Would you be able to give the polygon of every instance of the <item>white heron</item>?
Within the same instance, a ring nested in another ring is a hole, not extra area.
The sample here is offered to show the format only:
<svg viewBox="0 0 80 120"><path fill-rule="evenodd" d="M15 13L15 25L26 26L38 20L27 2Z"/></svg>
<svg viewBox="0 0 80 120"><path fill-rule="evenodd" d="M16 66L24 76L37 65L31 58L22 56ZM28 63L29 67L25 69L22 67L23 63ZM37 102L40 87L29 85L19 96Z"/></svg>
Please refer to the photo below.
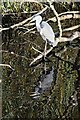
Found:
<svg viewBox="0 0 80 120"><path fill-rule="evenodd" d="M57 44L58 43L55 39L55 35L52 28L51 27L46 21L42 21L42 17L40 15L37 15L33 16L33 17L31 21L32 23L32 21L36 21L36 26L37 30L40 34L44 41L45 40L46 41L45 45L44 54L44 59L46 56L47 43L48 43L53 47L55 47Z"/></svg>

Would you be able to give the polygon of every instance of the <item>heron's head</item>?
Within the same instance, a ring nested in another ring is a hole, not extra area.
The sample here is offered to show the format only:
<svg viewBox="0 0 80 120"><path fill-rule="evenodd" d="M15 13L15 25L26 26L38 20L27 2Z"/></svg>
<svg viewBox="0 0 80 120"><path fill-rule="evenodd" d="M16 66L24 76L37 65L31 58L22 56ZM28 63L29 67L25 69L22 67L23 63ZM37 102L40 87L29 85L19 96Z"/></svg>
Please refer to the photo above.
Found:
<svg viewBox="0 0 80 120"><path fill-rule="evenodd" d="M39 15L34 15L32 18L31 22L35 21L39 23L42 21L42 17Z"/></svg>

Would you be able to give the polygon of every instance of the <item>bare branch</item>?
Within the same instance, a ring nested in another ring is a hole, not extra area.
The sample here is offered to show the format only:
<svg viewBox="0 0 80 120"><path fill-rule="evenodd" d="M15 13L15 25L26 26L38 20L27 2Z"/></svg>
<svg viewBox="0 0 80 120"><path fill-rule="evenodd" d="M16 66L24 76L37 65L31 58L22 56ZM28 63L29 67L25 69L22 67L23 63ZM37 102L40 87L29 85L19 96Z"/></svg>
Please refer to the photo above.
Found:
<svg viewBox="0 0 80 120"><path fill-rule="evenodd" d="M44 55L45 54L41 54L35 58L30 64L30 66L38 60L42 58ZM52 51L53 47L50 48L50 49L46 51L45 55L46 55Z"/></svg>
<svg viewBox="0 0 80 120"><path fill-rule="evenodd" d="M80 17L80 11L70 11L66 12L60 13L58 17L60 18L60 21L67 19L72 19L70 18L79 19ZM57 20L56 17L52 17L54 18L51 18L47 21L51 21L50 20L54 22L58 21Z"/></svg>
<svg viewBox="0 0 80 120"><path fill-rule="evenodd" d="M67 31L71 31L79 28L80 27L80 23L79 25L76 25L69 28L65 28L63 31L63 32Z"/></svg>
<svg viewBox="0 0 80 120"><path fill-rule="evenodd" d="M68 12L60 13L59 16L61 16L67 14L73 14L74 17L76 13L77 14L80 15L80 11L66 11Z"/></svg>
<svg viewBox="0 0 80 120"><path fill-rule="evenodd" d="M6 30L10 29L10 28L14 29L12 28L18 27L23 25L29 21L34 17L32 15L31 17L26 19L23 21L13 25L8 28L0 28L0 32ZM41 11L36 14L36 15L41 14L46 10L47 10L48 7L46 5L46 7L41 10Z"/></svg>
<svg viewBox="0 0 80 120"><path fill-rule="evenodd" d="M60 33L60 40L62 35L62 30L60 20L61 19L57 16L59 16L57 12L54 7L55 6L51 4L53 3L49 0L46 0L49 2L50 6L50 7L53 11L56 16L57 20L58 20L58 24Z"/></svg>
<svg viewBox="0 0 80 120"><path fill-rule="evenodd" d="M71 37L61 37L61 41L58 42L61 42L72 41L77 38L80 38L80 32L76 31L77 32L73 32ZM56 38L57 41L59 38Z"/></svg>
<svg viewBox="0 0 80 120"><path fill-rule="evenodd" d="M6 64L0 64L0 66L7 67L8 67L13 70L14 70L10 65Z"/></svg>
<svg viewBox="0 0 80 120"><path fill-rule="evenodd" d="M0 32L11 29L9 28L0 28Z"/></svg>

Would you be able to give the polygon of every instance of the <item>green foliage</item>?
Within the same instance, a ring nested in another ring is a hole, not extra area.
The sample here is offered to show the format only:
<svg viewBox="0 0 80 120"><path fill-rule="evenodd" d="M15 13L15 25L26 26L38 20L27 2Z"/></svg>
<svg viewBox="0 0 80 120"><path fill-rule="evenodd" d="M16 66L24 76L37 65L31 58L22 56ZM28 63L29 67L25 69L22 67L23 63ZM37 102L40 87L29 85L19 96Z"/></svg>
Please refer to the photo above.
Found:
<svg viewBox="0 0 80 120"><path fill-rule="evenodd" d="M0 3L0 12L3 13L14 13L15 12L16 13L22 11L23 12L24 11L28 12L29 10L29 3L25 3L15 2L10 2L7 0L7 2Z"/></svg>

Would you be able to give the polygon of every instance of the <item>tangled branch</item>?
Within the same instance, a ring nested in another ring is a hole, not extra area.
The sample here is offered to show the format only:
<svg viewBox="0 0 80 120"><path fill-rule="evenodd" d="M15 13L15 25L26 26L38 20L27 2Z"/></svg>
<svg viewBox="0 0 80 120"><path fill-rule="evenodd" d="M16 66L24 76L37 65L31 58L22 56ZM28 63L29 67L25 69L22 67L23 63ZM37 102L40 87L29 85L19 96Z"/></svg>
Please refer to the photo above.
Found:
<svg viewBox="0 0 80 120"><path fill-rule="evenodd" d="M61 41L59 41L59 38L56 38L57 41L60 42L72 41L76 39L76 38L80 38L80 32L76 31L77 32L73 32L71 37L67 38L68 37L61 37ZM35 58L30 64L30 66L35 63L35 62L43 57L43 54L41 54ZM50 49L46 51L46 55L47 55L52 51L53 47L50 48Z"/></svg>

